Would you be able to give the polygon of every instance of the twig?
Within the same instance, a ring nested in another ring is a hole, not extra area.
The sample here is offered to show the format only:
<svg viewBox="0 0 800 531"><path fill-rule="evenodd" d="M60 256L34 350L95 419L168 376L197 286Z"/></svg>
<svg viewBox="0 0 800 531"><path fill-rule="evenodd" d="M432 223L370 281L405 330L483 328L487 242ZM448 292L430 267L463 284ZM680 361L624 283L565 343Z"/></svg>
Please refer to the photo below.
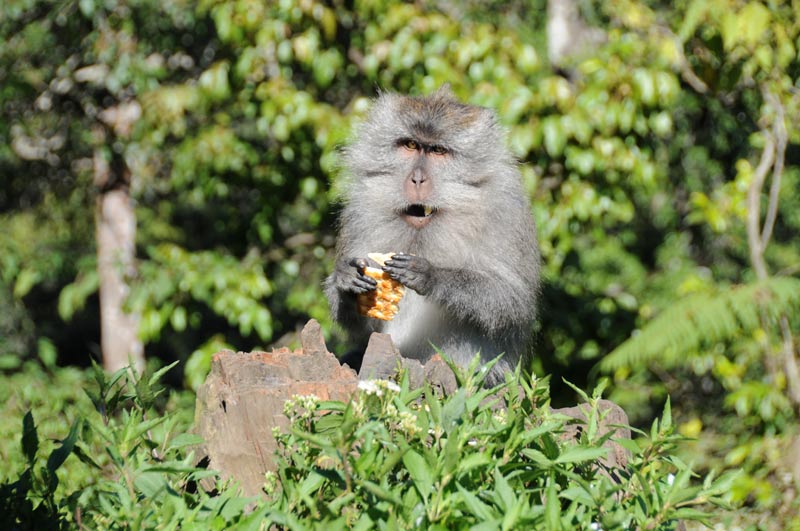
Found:
<svg viewBox="0 0 800 531"><path fill-rule="evenodd" d="M748 206L747 229L750 258L758 280L769 278L764 253L771 238L777 216L780 189L785 160L785 152L788 141L785 123L785 114L783 106L778 98L765 87L762 91L765 102L773 108L776 114L772 126L772 131L766 128L762 130L765 138L765 143L760 162L754 174L748 193L747 202ZM793 335L786 315L780 315L779 322L782 338L783 371L785 377L789 398L795 406L800 406L800 374ZM760 214L760 199L766 177L772 167L772 179L766 217L759 236ZM766 364L770 373L774 375L779 369L772 360L772 355L767 351ZM766 311L762 310L762 322L766 325L767 320Z"/></svg>
<svg viewBox="0 0 800 531"><path fill-rule="evenodd" d="M780 325L783 338L783 346L784 368L790 400L796 405L800 405L800 370L795 353L795 349L793 337L788 318L783 314L780 318Z"/></svg>
<svg viewBox="0 0 800 531"><path fill-rule="evenodd" d="M668 27L662 24L658 24L655 29L667 38L672 39L676 52L679 54L678 59L678 66L682 79L693 89L698 93L705 94L709 92L709 87L693 70L684 52L683 43L677 35Z"/></svg>
<svg viewBox="0 0 800 531"><path fill-rule="evenodd" d="M785 160L785 154L788 140L785 122L785 113L784 108L779 99L770 90L764 89L764 99L772 106L776 113L776 115L773 125L773 134L776 144L776 155L774 164L767 212L761 236L761 243L762 249L765 249L771 237L777 215L782 176Z"/></svg>
<svg viewBox="0 0 800 531"><path fill-rule="evenodd" d="M766 177L775 160L775 142L769 130L765 129L761 131L766 139L759 164L755 171L748 191L747 204L747 232L751 263L759 280L763 280L769 277L764 256L765 247L760 235L760 198Z"/></svg>

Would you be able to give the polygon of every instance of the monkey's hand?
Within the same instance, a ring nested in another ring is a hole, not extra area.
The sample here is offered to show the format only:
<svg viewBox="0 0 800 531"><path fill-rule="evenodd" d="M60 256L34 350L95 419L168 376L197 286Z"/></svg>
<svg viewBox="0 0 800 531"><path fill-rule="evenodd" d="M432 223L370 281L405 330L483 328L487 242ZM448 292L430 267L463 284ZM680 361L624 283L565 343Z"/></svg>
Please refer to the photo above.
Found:
<svg viewBox="0 0 800 531"><path fill-rule="evenodd" d="M388 273L391 278L398 281L409 288L424 296L429 294L433 286L433 280L434 266L426 259L418 256L401 253L393 255L391 259L386 262L382 269Z"/></svg>
<svg viewBox="0 0 800 531"><path fill-rule="evenodd" d="M341 261L336 272L336 287L341 291L359 294L375 290L377 286L376 280L364 274L364 270L368 265L368 260L361 258L353 258L353 259Z"/></svg>

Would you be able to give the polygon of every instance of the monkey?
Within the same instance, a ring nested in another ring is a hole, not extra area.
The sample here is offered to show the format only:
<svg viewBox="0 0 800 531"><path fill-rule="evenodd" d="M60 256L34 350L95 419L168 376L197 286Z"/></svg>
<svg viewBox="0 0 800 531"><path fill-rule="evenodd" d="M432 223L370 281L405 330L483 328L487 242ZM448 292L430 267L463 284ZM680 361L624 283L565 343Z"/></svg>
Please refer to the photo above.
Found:
<svg viewBox="0 0 800 531"><path fill-rule="evenodd" d="M334 268L323 284L333 319L343 326L361 356L372 332L389 333L402 356L426 362L438 349L458 365L466 368L478 353L483 365L502 355L483 381L487 385L500 384L518 363L527 364L540 287L540 253L530 203L522 185L517 161L505 146L505 131L491 109L461 103L446 85L429 96L410 96L381 91L351 142L341 150L345 181ZM362 273L372 252L395 253L382 269L407 288L395 318L384 322L357 314L355 295L375 289L376 281ZM347 361L357 371L361 364L358 354Z"/></svg>

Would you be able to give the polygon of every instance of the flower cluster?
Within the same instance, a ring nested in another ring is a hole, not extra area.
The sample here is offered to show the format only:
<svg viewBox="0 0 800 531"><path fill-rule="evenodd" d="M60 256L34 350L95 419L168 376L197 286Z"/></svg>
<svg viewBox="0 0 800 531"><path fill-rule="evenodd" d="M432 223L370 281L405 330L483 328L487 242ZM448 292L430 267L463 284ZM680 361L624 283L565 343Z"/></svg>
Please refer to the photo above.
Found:
<svg viewBox="0 0 800 531"><path fill-rule="evenodd" d="M363 380L358 382L358 389L369 395L374 395L381 398L385 391L392 391L395 393L399 393L401 389L396 383L390 380L375 379L373 380Z"/></svg>

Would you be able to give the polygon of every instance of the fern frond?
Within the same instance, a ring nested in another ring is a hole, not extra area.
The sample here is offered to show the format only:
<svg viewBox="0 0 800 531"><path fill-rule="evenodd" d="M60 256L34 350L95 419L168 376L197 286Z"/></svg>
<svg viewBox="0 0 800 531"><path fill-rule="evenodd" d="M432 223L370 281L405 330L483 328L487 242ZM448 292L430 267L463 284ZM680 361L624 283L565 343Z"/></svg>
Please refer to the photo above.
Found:
<svg viewBox="0 0 800 531"><path fill-rule="evenodd" d="M788 277L774 277L763 281L733 287L723 292L692 295L670 306L605 357L598 366L602 372L610 372L622 367L644 367L656 360L667 367L679 365L690 355L714 344L750 335L761 326L761 312L773 321L784 315L792 318L800 315L800 279Z"/></svg>

